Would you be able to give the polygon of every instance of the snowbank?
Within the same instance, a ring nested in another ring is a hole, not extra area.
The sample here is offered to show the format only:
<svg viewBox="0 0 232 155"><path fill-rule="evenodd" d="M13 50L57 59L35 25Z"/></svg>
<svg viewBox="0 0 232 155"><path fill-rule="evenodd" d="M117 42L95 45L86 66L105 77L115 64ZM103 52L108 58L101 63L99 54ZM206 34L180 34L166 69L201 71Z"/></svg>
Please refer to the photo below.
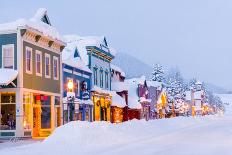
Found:
<svg viewBox="0 0 232 155"><path fill-rule="evenodd" d="M78 154L85 155L126 155L130 154L137 155L152 155L156 154L169 155L216 155L223 154L228 155L232 154L231 146L232 144L232 136L231 131L232 117L210 116L208 117L185 118L183 117L150 121L134 121L136 120L118 124L112 124L104 122L95 122L91 123L85 122L72 122L56 129L54 133L43 142L19 147L0 150L0 154L15 155L36 155L47 154L66 155L64 154L74 155Z"/></svg>

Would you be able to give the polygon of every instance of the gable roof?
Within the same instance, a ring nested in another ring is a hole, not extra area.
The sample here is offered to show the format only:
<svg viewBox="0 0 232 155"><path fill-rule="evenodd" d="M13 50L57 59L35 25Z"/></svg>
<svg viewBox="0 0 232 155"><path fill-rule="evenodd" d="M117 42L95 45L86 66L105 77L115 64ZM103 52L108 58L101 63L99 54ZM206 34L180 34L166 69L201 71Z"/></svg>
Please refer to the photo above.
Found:
<svg viewBox="0 0 232 155"><path fill-rule="evenodd" d="M32 20L41 21L51 26L51 23L49 18L47 14L47 9L43 8L39 8L33 18L30 19Z"/></svg>
<svg viewBox="0 0 232 155"><path fill-rule="evenodd" d="M42 34L43 35L51 38L54 40L58 41L60 44L65 45L66 45L64 40L62 36L57 30L56 28L47 23L41 20L45 15L48 21L49 20L48 23L50 23L50 21L48 17L47 14L47 10L43 8L41 9L39 9L33 17L29 19L22 18L12 22L0 24L0 30L1 32L12 31L16 31L19 29L32 29L32 30Z"/></svg>

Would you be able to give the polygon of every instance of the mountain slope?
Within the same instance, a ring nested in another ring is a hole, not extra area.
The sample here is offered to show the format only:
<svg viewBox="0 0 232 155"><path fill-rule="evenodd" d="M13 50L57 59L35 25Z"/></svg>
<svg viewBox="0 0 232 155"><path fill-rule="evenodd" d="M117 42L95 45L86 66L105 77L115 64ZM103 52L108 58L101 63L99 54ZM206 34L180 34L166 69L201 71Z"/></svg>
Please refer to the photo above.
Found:
<svg viewBox="0 0 232 155"><path fill-rule="evenodd" d="M151 66L140 60L135 57L125 53L122 53L118 52L115 57L115 59L111 62L121 68L125 73L126 74L126 78L140 77L140 76L144 75L149 78L152 72L152 66ZM227 93L227 90L223 88L210 83L207 83L206 81L206 88L211 91L215 93Z"/></svg>
<svg viewBox="0 0 232 155"><path fill-rule="evenodd" d="M146 75L144 76L149 77L151 72L152 72L152 67L149 65L134 57L125 53L122 53L118 52L115 57L115 58L112 63L116 65L122 69L126 74L126 76L127 78L138 77L142 75Z"/></svg>

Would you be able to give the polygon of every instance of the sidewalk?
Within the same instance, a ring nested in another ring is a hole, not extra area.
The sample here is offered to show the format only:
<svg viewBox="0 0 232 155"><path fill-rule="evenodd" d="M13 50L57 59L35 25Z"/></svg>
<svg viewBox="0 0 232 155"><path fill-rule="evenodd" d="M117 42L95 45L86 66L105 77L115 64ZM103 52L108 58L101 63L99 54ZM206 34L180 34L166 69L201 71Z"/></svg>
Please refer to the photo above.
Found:
<svg viewBox="0 0 232 155"><path fill-rule="evenodd" d="M20 141L14 142L9 141L11 140L6 140L0 139L0 150L4 149L5 148L15 147L25 145L31 144L35 143L42 142L42 140L32 139L18 140Z"/></svg>

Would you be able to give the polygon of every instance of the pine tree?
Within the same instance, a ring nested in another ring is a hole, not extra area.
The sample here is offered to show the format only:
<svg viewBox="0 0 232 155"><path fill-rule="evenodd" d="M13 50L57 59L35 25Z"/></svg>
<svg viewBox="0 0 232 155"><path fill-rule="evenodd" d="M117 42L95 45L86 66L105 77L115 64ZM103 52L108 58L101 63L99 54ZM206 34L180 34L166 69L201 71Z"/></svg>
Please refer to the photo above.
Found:
<svg viewBox="0 0 232 155"><path fill-rule="evenodd" d="M163 82L164 78L164 72L163 68L160 64L156 64L153 69L152 75L151 79L152 81Z"/></svg>

